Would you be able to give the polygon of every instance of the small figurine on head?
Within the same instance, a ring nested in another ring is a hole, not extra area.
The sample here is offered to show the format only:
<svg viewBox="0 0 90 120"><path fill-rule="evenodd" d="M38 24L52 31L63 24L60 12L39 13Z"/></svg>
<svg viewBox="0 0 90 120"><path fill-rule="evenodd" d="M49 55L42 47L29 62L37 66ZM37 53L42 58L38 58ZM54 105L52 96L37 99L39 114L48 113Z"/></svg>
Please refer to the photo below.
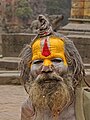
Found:
<svg viewBox="0 0 90 120"><path fill-rule="evenodd" d="M38 16L39 27L37 36L33 39L31 43L25 47L21 53L21 60L20 64L21 72L21 76L25 89L30 97L23 103L21 110L21 120L90 120L90 117L87 111L87 110L90 110L90 108L88 107L88 109L86 107L90 106L90 97L87 98L87 102L85 105L85 101L82 101L82 97L86 93L88 94L87 91L89 91L89 88L86 89L86 87L82 89L82 82L84 82L85 76L84 68L82 60L79 54L72 41L67 38L59 33L55 33L52 29L52 27L46 17L42 15ZM84 103L84 108L83 106Z"/></svg>

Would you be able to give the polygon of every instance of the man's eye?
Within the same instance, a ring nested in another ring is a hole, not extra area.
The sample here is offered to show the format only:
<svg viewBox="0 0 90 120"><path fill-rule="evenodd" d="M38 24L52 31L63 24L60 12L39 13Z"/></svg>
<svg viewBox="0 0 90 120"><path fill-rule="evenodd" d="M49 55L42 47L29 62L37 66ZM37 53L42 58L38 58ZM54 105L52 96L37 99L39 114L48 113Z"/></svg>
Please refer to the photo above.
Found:
<svg viewBox="0 0 90 120"><path fill-rule="evenodd" d="M41 60L36 60L32 62L34 63L32 64L40 64L44 62Z"/></svg>
<svg viewBox="0 0 90 120"><path fill-rule="evenodd" d="M59 63L63 61L61 58L55 58L50 61L54 62Z"/></svg>

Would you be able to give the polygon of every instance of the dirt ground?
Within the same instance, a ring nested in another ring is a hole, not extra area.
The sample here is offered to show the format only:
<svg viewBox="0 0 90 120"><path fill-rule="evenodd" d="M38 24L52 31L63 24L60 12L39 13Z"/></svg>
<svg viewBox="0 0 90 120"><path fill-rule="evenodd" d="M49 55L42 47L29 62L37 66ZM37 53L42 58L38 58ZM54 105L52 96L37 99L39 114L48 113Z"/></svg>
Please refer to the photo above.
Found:
<svg viewBox="0 0 90 120"><path fill-rule="evenodd" d="M0 120L20 120L20 108L22 104L28 96L27 95L27 94L24 89L23 86L6 85L0 85Z"/></svg>

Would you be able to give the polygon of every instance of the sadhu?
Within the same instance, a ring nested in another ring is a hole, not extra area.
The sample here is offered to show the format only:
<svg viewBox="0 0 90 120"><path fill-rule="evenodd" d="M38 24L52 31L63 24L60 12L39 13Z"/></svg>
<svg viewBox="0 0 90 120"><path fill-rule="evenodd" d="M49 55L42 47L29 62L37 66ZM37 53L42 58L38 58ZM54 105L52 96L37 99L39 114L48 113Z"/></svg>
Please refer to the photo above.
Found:
<svg viewBox="0 0 90 120"><path fill-rule="evenodd" d="M38 19L39 25L38 33L37 33L36 37L32 40L30 44L25 47L20 54L21 58L20 64L21 76L25 89L27 92L29 96L22 106L21 111L21 120L90 120L90 114L89 116L90 106L90 90L88 86L83 86L82 83L84 83L85 79L85 73L83 63L81 58L76 48L71 40L59 33L55 33L52 29L52 27L46 17L42 15L39 15Z"/></svg>

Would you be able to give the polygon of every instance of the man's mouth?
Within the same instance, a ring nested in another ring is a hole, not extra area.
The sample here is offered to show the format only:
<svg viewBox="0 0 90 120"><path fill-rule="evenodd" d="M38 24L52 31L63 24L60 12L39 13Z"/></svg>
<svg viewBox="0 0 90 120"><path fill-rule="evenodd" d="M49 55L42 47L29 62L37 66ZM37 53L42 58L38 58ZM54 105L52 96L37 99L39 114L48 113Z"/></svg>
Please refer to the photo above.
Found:
<svg viewBox="0 0 90 120"><path fill-rule="evenodd" d="M40 84L41 82L41 84L44 83L42 84L47 83L57 83L64 80L63 79L61 76L60 76L54 73L52 74L43 74L38 76L35 81Z"/></svg>
<svg viewBox="0 0 90 120"><path fill-rule="evenodd" d="M49 83L56 83L61 81L57 79L44 79L46 80L41 80L37 83L41 84L44 83L42 84Z"/></svg>

